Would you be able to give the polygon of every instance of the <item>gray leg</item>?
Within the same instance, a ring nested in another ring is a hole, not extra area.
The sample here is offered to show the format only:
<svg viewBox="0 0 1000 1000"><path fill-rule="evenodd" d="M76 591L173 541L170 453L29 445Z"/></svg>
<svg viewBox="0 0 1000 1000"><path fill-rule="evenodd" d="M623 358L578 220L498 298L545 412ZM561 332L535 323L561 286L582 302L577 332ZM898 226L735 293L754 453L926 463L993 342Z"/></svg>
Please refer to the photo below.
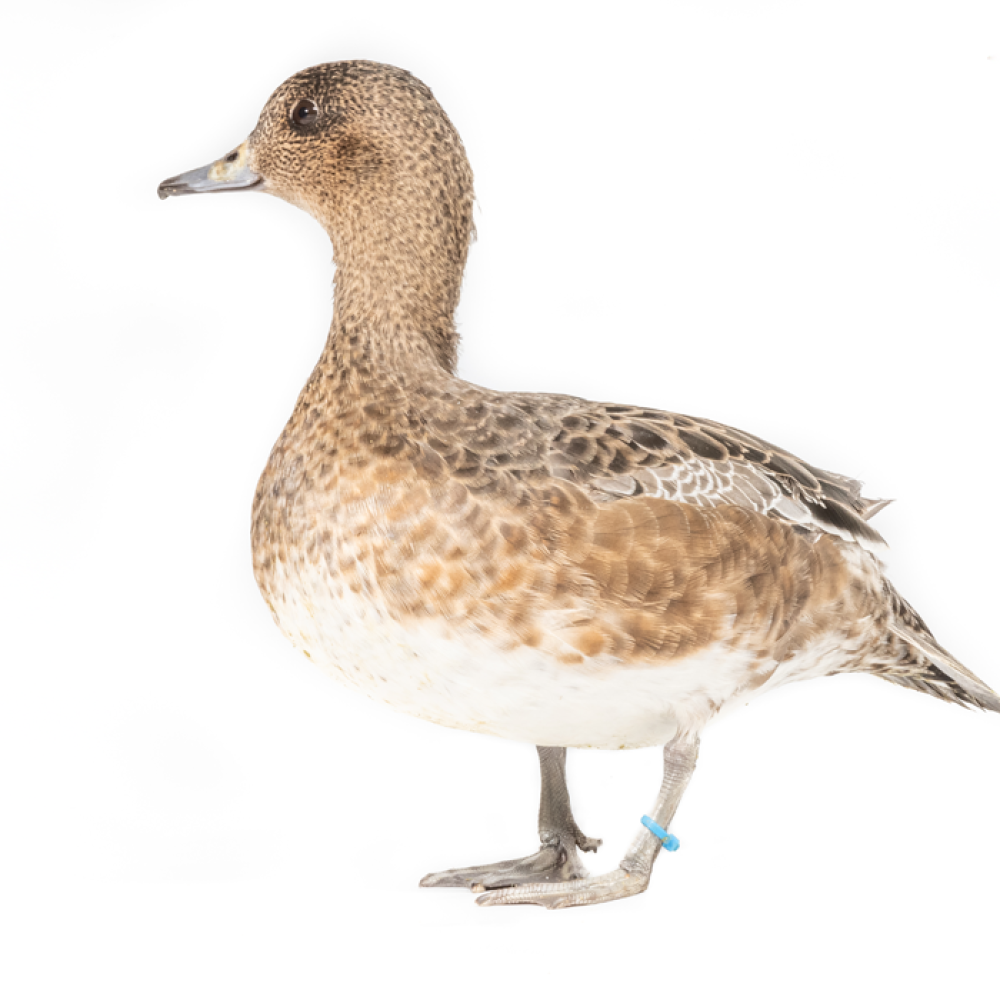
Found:
<svg viewBox="0 0 1000 1000"><path fill-rule="evenodd" d="M566 748L537 747L541 768L541 796L539 814L539 835L542 847L537 853L524 858L484 865L446 871L425 876L419 884L425 887L467 887L476 891L532 883L563 882L587 877L587 872L579 858L577 850L596 851L602 841L586 837L578 827L572 814L565 775Z"/></svg>
<svg viewBox="0 0 1000 1000"><path fill-rule="evenodd" d="M481 905L498 905L522 903L534 903L551 909L605 902L641 893L648 885L653 865L662 848L661 841L642 826L618 869L608 874L581 878L564 884L537 882L484 892L476 901ZM666 831L695 767L699 743L698 735L679 735L664 747L664 774L659 795L649 816Z"/></svg>

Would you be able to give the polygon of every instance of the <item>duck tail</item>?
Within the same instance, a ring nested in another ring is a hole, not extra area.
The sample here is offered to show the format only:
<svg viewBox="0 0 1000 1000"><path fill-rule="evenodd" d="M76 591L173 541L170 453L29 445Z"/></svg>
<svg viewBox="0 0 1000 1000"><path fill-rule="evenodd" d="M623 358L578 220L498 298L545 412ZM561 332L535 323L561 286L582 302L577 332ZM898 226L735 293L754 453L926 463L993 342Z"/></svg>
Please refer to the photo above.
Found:
<svg viewBox="0 0 1000 1000"><path fill-rule="evenodd" d="M878 675L894 683L920 690L946 701L1000 713L1000 696L938 643L916 611L886 582L888 593L892 606L892 614L887 624L887 648L892 651L875 670Z"/></svg>
<svg viewBox="0 0 1000 1000"><path fill-rule="evenodd" d="M888 499L880 498L872 499L860 497L859 501L863 508L860 512L862 517L865 521L869 520L886 507L893 503L894 499Z"/></svg>
<svg viewBox="0 0 1000 1000"><path fill-rule="evenodd" d="M892 674L886 674L886 679L925 691L944 700L1000 713L1000 696L944 649L928 634L920 634L906 624L895 622L888 625L890 632L900 640L909 650L911 655L906 666L917 672L905 678Z"/></svg>

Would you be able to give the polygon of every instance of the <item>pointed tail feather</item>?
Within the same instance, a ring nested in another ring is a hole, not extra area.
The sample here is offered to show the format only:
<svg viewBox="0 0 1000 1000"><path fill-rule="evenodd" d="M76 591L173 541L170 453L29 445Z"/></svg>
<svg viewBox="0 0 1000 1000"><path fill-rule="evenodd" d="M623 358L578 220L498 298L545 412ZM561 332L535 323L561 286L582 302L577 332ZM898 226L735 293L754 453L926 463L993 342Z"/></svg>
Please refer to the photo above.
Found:
<svg viewBox="0 0 1000 1000"><path fill-rule="evenodd" d="M884 498L870 499L861 497L859 499L863 508L860 512L864 520L869 520L886 507L895 501L892 499L882 499Z"/></svg>
<svg viewBox="0 0 1000 1000"><path fill-rule="evenodd" d="M914 655L913 666L919 668L906 674L888 673L884 675L888 680L925 691L940 698L1000 713L1000 697L982 681L939 645L929 633L920 629L921 621L913 612L916 621L911 624L898 618L888 624L888 630L901 641Z"/></svg>

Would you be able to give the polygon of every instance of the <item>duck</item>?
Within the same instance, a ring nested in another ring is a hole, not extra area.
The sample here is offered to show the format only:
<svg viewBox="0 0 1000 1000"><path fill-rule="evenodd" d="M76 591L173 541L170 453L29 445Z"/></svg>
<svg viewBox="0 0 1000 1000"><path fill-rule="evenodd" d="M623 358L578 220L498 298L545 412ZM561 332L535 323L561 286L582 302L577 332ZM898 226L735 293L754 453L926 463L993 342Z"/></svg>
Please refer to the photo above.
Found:
<svg viewBox="0 0 1000 1000"><path fill-rule="evenodd" d="M702 729L723 710L792 681L860 671L962 705L1000 713L1000 697L945 649L886 577L883 538L869 521L887 502L863 497L857 480L821 469L753 435L713 421L638 406L601 403L566 395L491 390L458 377L455 313L473 231L473 175L460 135L428 87L406 70L370 61L339 61L299 71L274 90L248 139L218 160L161 182L159 197L253 191L278 197L312 214L330 237L335 265L333 318L325 346L261 475L252 506L252 570L277 626L304 654L349 687L394 708L440 725L533 743L541 765L540 849L531 856L426 875L421 886L472 888L480 905L534 904L553 909L621 900L646 890L659 851L677 848L670 824L695 768ZM662 785L618 868L591 876L580 857L602 843L579 830L566 785L566 749L663 747Z"/></svg>

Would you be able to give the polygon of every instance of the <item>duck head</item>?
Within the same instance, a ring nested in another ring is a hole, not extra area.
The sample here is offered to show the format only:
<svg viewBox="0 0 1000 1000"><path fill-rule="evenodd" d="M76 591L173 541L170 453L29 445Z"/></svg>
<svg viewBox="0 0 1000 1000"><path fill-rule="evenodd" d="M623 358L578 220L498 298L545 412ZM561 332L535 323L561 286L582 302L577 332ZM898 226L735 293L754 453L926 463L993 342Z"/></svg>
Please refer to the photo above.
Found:
<svg viewBox="0 0 1000 1000"><path fill-rule="evenodd" d="M377 63L352 61L319 65L292 76L272 94L247 140L216 162L164 180L158 187L159 198L191 194L250 191L272 194L307 211L321 223L332 240L337 268L335 326L419 328L431 343L438 362L453 371L456 343L453 319L472 230L473 175L458 133L428 88L406 71Z"/></svg>

